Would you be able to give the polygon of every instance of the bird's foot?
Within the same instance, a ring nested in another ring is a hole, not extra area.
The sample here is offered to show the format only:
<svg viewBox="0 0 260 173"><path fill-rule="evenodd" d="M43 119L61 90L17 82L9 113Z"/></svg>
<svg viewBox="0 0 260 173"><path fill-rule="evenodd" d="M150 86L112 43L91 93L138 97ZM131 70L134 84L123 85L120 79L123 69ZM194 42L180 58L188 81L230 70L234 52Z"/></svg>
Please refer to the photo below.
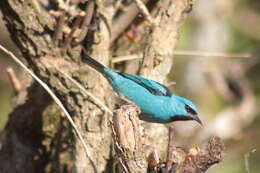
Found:
<svg viewBox="0 0 260 173"><path fill-rule="evenodd" d="M121 106L123 109L129 109L127 108L132 107L136 108L138 114L140 114L142 112L140 108L132 101L130 99L124 97L121 99L127 103L129 104Z"/></svg>
<svg viewBox="0 0 260 173"><path fill-rule="evenodd" d="M131 100L125 97L120 98L125 102L130 104L131 105L135 105L135 103Z"/></svg>

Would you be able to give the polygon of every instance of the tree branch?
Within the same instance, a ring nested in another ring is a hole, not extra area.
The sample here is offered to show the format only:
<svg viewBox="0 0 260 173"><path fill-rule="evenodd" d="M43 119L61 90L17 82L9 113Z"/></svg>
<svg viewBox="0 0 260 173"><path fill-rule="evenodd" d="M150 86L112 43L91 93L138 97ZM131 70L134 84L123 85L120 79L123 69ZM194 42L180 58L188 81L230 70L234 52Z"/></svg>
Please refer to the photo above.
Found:
<svg viewBox="0 0 260 173"><path fill-rule="evenodd" d="M132 173L144 173L146 168L145 162L146 163L143 150L145 150L144 149L141 142L141 138L139 122L138 116L137 109L129 105L124 105L119 109L115 110L114 117L113 115L112 129L114 142L114 146L117 154L117 159L119 160L120 166L116 169L121 169L125 172Z"/></svg>
<svg viewBox="0 0 260 173"><path fill-rule="evenodd" d="M84 138L91 153L99 149L100 152L93 157L93 164L86 155L80 141L76 137L75 143L71 146L75 152L75 161L74 168L79 172L86 170L89 172L101 172L105 170L108 158L110 157L110 132L104 112L89 100L85 98L84 94L80 93L78 87L74 85L71 81L64 77L57 69L61 69L67 73L89 90L101 100L105 102L104 98L108 96L111 90L107 89L107 82L100 75L99 86L96 85L96 81L92 78L97 78L97 74L86 66L80 66L79 64L81 57L81 50L86 45L81 44L68 50L68 53L62 54L62 49L56 46L52 39L55 29L55 20L50 14L43 10L39 11L35 9L33 0L23 1L1 0L0 7L7 27L13 40L21 51L29 66L40 79L47 81L48 85L62 101L67 110L71 113L81 134L84 134ZM110 11L106 10L102 1L98 5L98 13L102 14L103 18L99 20L98 26L99 30L93 34L94 41L92 40L91 44L94 56L105 64L108 64L109 50L110 43L109 30L106 23L110 24L111 16ZM79 13L74 14L70 14L70 20L73 20ZM94 44L98 38L102 38L102 42L98 44ZM107 140L107 145L102 145L100 141ZM58 130L56 126L53 131ZM8 146L17 145L14 142L13 144ZM23 152L25 156L29 153ZM0 165L6 163L1 161ZM8 147L4 143L3 147ZM50 117L55 115L48 114ZM27 124L24 123L25 129ZM9 160L12 159L10 154ZM63 24L69 26L68 23ZM29 109L27 106L23 108ZM19 163L14 162L15 165ZM97 160L99 164L96 164ZM25 167L23 170L27 170Z"/></svg>

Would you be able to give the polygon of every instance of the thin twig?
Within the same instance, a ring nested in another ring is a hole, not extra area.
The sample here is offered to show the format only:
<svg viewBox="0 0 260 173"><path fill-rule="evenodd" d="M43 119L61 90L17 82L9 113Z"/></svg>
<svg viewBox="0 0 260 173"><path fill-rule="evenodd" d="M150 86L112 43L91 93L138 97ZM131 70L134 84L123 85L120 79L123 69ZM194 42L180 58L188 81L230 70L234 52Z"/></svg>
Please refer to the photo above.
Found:
<svg viewBox="0 0 260 173"><path fill-rule="evenodd" d="M110 114L111 115L113 115L113 112L100 100L91 93L86 90L83 86L71 77L65 72L59 69L56 69L65 76L80 89L82 90L84 95L87 96L89 96L95 104L99 106L102 110Z"/></svg>
<svg viewBox="0 0 260 173"><path fill-rule="evenodd" d="M23 63L23 62L18 59L13 53L9 51L1 45L0 46L0 50L1 50L5 53L10 57L19 65L35 79L50 95L56 103L62 110L65 114L70 123L75 131L79 139L82 144L87 156L90 160L92 163L93 161L93 160L90 152L85 142L81 133L78 129L71 116L66 109L62 103L59 99L52 91L48 86L46 83L45 83L38 77L27 67Z"/></svg>
<svg viewBox="0 0 260 173"><path fill-rule="evenodd" d="M171 125L167 128L169 128L169 135L168 144L167 157L166 164L166 168L168 171L171 170L173 162L173 155L172 151L173 153L174 143L174 129Z"/></svg>
<svg viewBox="0 0 260 173"><path fill-rule="evenodd" d="M78 15L75 20L72 26L72 28L69 34L65 40L62 51L64 54L70 46L71 44L71 42L77 29L78 29L82 21L82 15Z"/></svg>
<svg viewBox="0 0 260 173"><path fill-rule="evenodd" d="M120 161L121 165L126 173L130 173L127 168L125 164L123 163L122 158L119 158L119 163Z"/></svg>
<svg viewBox="0 0 260 173"><path fill-rule="evenodd" d="M246 173L250 173L250 168L249 161L250 155L256 151L254 148L253 150L252 150L244 155L245 165L245 167Z"/></svg>
<svg viewBox="0 0 260 173"><path fill-rule="evenodd" d="M120 62L133 60L137 59L141 59L141 55L137 55L133 54L135 55L130 55L119 57L112 58L111 62L114 63L119 63Z"/></svg>
<svg viewBox="0 0 260 173"><path fill-rule="evenodd" d="M156 151L152 151L149 155L147 160L148 164L149 171L152 173L157 173L157 171L158 173L157 168L159 164L159 160L158 153Z"/></svg>
<svg viewBox="0 0 260 173"><path fill-rule="evenodd" d="M253 56L249 53L232 53L214 52L209 52L191 51L176 51L172 54L182 56L195 56L212 57L230 58L250 58ZM142 58L141 54L132 54L134 55L130 55L119 57L115 57L112 59L112 63L118 63L124 61L128 61L137 59L141 59Z"/></svg>
<svg viewBox="0 0 260 173"><path fill-rule="evenodd" d="M135 2L137 5L139 9L146 19L151 25L155 25L156 24L155 21L150 14L146 6L143 2L142 0L135 0Z"/></svg>
<svg viewBox="0 0 260 173"><path fill-rule="evenodd" d="M55 31L53 39L55 45L58 46L58 44L62 37L63 29L64 22L65 20L65 16L63 11L62 10L60 16L59 14L57 25L55 27Z"/></svg>
<svg viewBox="0 0 260 173"><path fill-rule="evenodd" d="M126 12L121 15L117 18L115 20L112 26L111 43L113 43L125 30L133 21L139 12L139 10L136 5L136 3L132 3L127 7L125 9ZM144 0L143 3L145 3L149 0Z"/></svg>
<svg viewBox="0 0 260 173"><path fill-rule="evenodd" d="M14 68L8 67L6 70L7 73L10 81L16 93L18 93L21 89L21 84L19 80L18 80L16 75L13 69Z"/></svg>
<svg viewBox="0 0 260 173"><path fill-rule="evenodd" d="M250 173L249 160L250 154L248 153L247 152L244 156L245 163L245 167L246 173Z"/></svg>
<svg viewBox="0 0 260 173"><path fill-rule="evenodd" d="M85 12L85 17L84 15L83 21L80 27L80 33L76 39L75 37L75 43L72 44L75 45L76 45L83 41L84 39L87 35L88 31L88 27L91 21L92 17L94 13L94 9L95 5L93 0L89 0L91 1L88 1Z"/></svg>
<svg viewBox="0 0 260 173"><path fill-rule="evenodd" d="M216 52L211 52L195 51L174 51L174 55L181 55L198 56L211 57L215 57L232 58L250 58L252 55L249 53L232 53Z"/></svg>

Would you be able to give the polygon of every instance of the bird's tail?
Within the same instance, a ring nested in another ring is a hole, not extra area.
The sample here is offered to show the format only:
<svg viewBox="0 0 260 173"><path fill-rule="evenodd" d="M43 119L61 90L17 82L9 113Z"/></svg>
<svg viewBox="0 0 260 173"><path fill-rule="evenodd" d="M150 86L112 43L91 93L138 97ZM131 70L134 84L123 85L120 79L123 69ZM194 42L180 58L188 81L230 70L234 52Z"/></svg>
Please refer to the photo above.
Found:
<svg viewBox="0 0 260 173"><path fill-rule="evenodd" d="M104 70L106 67L88 55L86 53L82 59L82 62L86 63L99 72L103 74L104 74Z"/></svg>

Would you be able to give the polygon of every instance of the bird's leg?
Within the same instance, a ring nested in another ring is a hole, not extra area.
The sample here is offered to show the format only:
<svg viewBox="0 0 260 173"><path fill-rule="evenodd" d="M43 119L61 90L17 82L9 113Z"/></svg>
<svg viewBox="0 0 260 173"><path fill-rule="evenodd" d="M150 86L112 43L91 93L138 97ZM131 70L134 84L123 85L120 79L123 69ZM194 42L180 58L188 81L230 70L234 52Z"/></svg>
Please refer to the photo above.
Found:
<svg viewBox="0 0 260 173"><path fill-rule="evenodd" d="M172 168L174 162L173 159L174 159L173 156L174 158L173 153L173 149L175 148L173 139L174 137L174 129L172 125L170 125L168 126L169 132L168 147L167 155L166 166L167 171L170 171Z"/></svg>
<svg viewBox="0 0 260 173"><path fill-rule="evenodd" d="M134 102L131 100L125 97L122 97L121 99L126 102L130 104L131 105L135 105L136 106Z"/></svg>
<svg viewBox="0 0 260 173"><path fill-rule="evenodd" d="M131 106L135 107L137 109L137 113L140 114L141 112L140 108L131 100L125 97L120 98ZM122 106L127 108L128 105L124 105Z"/></svg>

